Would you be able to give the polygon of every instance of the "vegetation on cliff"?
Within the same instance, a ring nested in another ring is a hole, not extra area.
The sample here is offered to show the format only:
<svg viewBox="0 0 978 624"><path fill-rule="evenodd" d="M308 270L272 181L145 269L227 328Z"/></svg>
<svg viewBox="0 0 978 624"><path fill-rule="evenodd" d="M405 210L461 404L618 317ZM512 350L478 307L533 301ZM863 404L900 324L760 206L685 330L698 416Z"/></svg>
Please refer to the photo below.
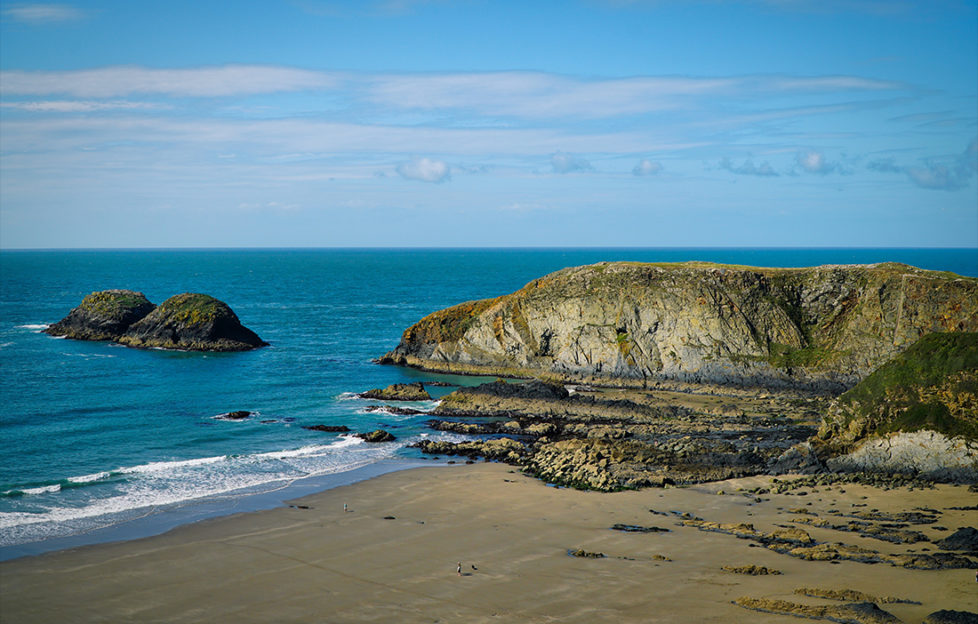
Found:
<svg viewBox="0 0 978 624"><path fill-rule="evenodd" d="M960 436L970 440L978 440L978 332L957 332L953 333L937 333L926 336L874 372L860 383L839 397L829 409L816 437L826 444L824 452L834 454L848 450L856 443L868 437L900 432L935 431L950 437Z"/></svg>

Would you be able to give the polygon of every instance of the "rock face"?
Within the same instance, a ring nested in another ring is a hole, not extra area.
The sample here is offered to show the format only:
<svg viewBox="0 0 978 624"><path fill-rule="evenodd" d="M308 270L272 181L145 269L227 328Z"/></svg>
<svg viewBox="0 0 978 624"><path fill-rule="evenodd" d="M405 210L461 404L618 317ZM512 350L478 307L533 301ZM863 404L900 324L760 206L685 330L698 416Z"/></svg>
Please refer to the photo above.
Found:
<svg viewBox="0 0 978 624"><path fill-rule="evenodd" d="M253 332L242 325L236 314L224 303L206 294L184 293L170 298L132 326L118 339L120 343L135 347L152 347L198 351L245 351L268 345Z"/></svg>
<svg viewBox="0 0 978 624"><path fill-rule="evenodd" d="M147 300L143 293L129 290L106 290L92 293L86 296L78 307L74 308L64 319L48 327L45 332L54 336L62 336L74 339L100 341L115 341L134 323L140 320L154 310L156 306Z"/></svg>
<svg viewBox="0 0 978 624"><path fill-rule="evenodd" d="M135 347L150 347L202 351L242 351L268 345L253 332L242 325L233 311L224 303L208 295L186 293L172 297L159 306L150 303L142 293L126 290L107 290L90 294L62 320L45 330L48 334L84 340L108 340Z"/></svg>
<svg viewBox="0 0 978 624"><path fill-rule="evenodd" d="M705 263L647 264L619 262L564 269L534 281L510 295L457 305L431 314L405 330L400 345L379 360L441 372L527 376L548 375L560 381L638 386L667 382L755 385L839 392L851 386L925 334L937 331L978 331L978 280L894 263L788 269L752 268Z"/></svg>

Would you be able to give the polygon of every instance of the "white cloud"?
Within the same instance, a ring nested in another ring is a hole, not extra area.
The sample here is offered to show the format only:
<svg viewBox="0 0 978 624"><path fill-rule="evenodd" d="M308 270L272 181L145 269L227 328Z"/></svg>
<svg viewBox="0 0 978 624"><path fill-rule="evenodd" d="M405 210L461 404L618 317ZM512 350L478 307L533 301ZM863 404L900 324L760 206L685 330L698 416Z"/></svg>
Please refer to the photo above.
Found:
<svg viewBox="0 0 978 624"><path fill-rule="evenodd" d="M820 151L813 149L808 150L797 154L796 159L796 163L804 172L819 175L827 175L833 173L838 173L846 176L852 172L840 162L832 162L826 159L825 155Z"/></svg>
<svg viewBox="0 0 978 624"><path fill-rule="evenodd" d="M430 159L426 158L415 158L408 162L400 164L397 168L398 174L407 179L433 183L438 183L446 181L450 179L450 170L447 164L443 161Z"/></svg>
<svg viewBox="0 0 978 624"><path fill-rule="evenodd" d="M82 18L86 15L80 10L72 6L61 4L15 4L3 9L2 13L5 18L15 21L34 24L54 23L77 20Z"/></svg>
<svg viewBox="0 0 978 624"><path fill-rule="evenodd" d="M657 174L661 171L663 167L660 163L651 161L648 159L642 159L632 170L633 175L638 176L649 176Z"/></svg>
<svg viewBox="0 0 978 624"><path fill-rule="evenodd" d="M593 170L592 166L585 158L562 152L558 152L551 155L551 164L554 172L562 174L583 171L588 171Z"/></svg>
<svg viewBox="0 0 978 624"><path fill-rule="evenodd" d="M0 72L0 83L3 95L35 96L62 95L84 98L124 97L134 94L152 94L174 96L207 97L254 94L329 88L335 84L336 77L323 73L287 67L256 65L229 65L188 69L154 69L138 67L117 67L72 71L29 71L11 70Z"/></svg>
<svg viewBox="0 0 978 624"><path fill-rule="evenodd" d="M756 166L752 159L748 158L740 165L735 165L727 158L723 158L719 164L720 168L739 175L749 175L763 177L778 177L780 174L766 161Z"/></svg>

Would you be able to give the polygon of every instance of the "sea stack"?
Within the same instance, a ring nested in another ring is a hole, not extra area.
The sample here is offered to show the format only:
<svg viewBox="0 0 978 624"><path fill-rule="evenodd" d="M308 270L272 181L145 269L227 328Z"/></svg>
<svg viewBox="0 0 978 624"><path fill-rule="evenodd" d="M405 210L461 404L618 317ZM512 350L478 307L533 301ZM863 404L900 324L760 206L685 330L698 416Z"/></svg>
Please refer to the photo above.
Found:
<svg viewBox="0 0 978 624"><path fill-rule="evenodd" d="M53 335L85 340L107 340L134 347L174 349L197 351L245 351L268 345L257 334L242 325L234 312L223 302L209 295L194 293L184 293L167 299L163 304L156 306L149 302L142 293L125 290L110 290L91 293L60 322L49 327L46 332Z"/></svg>

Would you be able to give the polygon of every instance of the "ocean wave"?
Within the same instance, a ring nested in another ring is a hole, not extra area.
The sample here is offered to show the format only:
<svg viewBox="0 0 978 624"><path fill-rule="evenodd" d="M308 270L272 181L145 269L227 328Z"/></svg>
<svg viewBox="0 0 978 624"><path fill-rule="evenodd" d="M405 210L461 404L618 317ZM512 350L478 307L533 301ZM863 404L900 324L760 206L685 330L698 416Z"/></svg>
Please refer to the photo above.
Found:
<svg viewBox="0 0 978 624"><path fill-rule="evenodd" d="M27 329L31 330L35 333L39 333L48 328L51 324L28 324L16 325L15 328L22 329Z"/></svg>
<svg viewBox="0 0 978 624"><path fill-rule="evenodd" d="M336 396L335 399L340 401L357 400L361 398L359 394L351 392L343 392Z"/></svg>
<svg viewBox="0 0 978 624"><path fill-rule="evenodd" d="M73 477L56 482L29 484L0 493L8 502L4 506L11 511L0 511L0 547L86 531L150 513L159 508L207 498L218 498L278 490L298 479L352 470L393 456L405 443L371 445L351 436L344 436L331 443L240 455L225 455L155 462ZM101 485L109 489L81 489Z"/></svg>

